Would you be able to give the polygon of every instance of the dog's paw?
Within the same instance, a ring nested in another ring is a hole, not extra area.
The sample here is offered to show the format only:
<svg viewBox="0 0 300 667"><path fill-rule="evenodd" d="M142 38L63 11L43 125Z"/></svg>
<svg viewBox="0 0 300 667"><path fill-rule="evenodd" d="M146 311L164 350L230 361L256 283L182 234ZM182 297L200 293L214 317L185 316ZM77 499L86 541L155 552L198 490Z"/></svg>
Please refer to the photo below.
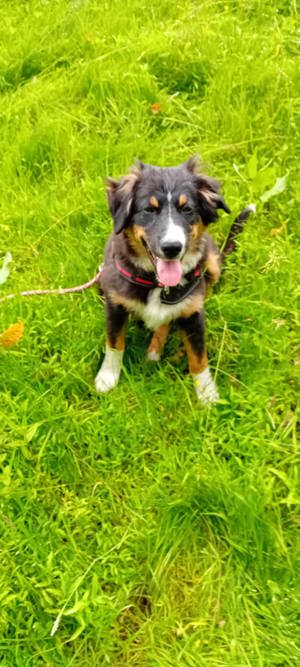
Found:
<svg viewBox="0 0 300 667"><path fill-rule="evenodd" d="M210 369L206 367L205 371L193 375L194 384L197 396L200 401L206 406L213 404L218 402L219 398L219 394L215 383L211 375Z"/></svg>
<svg viewBox="0 0 300 667"><path fill-rule="evenodd" d="M118 384L119 378L115 376L111 371L105 370L100 369L95 379L95 383L96 391L100 393L104 393L109 391L115 387Z"/></svg>
<svg viewBox="0 0 300 667"><path fill-rule="evenodd" d="M118 384L122 367L123 351L120 351L110 348L107 345L105 357L102 364L100 369L95 379L95 387L97 392L101 393L105 393L113 389Z"/></svg>
<svg viewBox="0 0 300 667"><path fill-rule="evenodd" d="M151 349L153 350L149 349L147 353L147 359L152 362L157 362L161 359L160 354L157 350Z"/></svg>

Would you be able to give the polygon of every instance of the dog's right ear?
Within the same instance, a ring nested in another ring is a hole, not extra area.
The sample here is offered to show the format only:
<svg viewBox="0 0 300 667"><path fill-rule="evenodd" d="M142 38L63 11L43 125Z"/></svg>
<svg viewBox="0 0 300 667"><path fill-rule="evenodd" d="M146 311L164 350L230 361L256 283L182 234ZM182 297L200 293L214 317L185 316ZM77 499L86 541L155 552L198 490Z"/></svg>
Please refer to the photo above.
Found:
<svg viewBox="0 0 300 667"><path fill-rule="evenodd" d="M129 225L132 216L135 190L140 177L142 167L142 163L137 162L130 173L122 178L118 181L111 178L107 178L107 193L110 211L114 221L114 230L115 234L118 234Z"/></svg>

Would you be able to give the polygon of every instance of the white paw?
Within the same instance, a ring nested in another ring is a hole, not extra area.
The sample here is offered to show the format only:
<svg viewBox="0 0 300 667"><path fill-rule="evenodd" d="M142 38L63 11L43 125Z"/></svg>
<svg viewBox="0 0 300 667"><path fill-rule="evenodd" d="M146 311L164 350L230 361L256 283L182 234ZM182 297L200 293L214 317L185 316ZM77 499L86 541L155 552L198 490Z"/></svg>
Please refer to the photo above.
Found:
<svg viewBox="0 0 300 667"><path fill-rule="evenodd" d="M148 360L155 362L159 361L160 359L160 355L158 351L154 350L148 350L147 355Z"/></svg>
<svg viewBox="0 0 300 667"><path fill-rule="evenodd" d="M122 367L123 351L120 351L110 348L107 345L106 350L106 354L100 369L95 379L95 383L96 391L100 393L104 393L109 391L115 387L118 384Z"/></svg>
<svg viewBox="0 0 300 667"><path fill-rule="evenodd" d="M96 391L100 393L108 392L112 389L118 384L119 378L117 377L111 372L101 368L98 373L95 379L95 383Z"/></svg>
<svg viewBox="0 0 300 667"><path fill-rule="evenodd" d="M193 375L194 384L198 398L204 405L208 405L212 403L217 403L219 399L219 394L215 383L211 375L209 368L206 368L202 373L194 374Z"/></svg>

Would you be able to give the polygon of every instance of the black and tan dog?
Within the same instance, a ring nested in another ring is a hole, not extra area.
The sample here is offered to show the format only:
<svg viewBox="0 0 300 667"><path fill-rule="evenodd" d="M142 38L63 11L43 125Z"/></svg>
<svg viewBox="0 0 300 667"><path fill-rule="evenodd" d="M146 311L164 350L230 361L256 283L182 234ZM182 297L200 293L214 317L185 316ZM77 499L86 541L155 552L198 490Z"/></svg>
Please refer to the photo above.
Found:
<svg viewBox="0 0 300 667"><path fill-rule="evenodd" d="M148 360L156 361L160 359L168 334L170 322L176 321L182 331L189 366L198 398L205 404L218 401L218 392L209 369L204 338L204 301L208 286L219 279L221 258L218 248L206 231L208 225L217 220L217 209L230 212L220 193L218 182L197 171L197 160L193 158L180 166L168 168L160 168L138 162L129 173L119 181L108 179L108 197L110 209L114 222L114 232L108 240L101 277L101 289L105 298L107 325L107 340L105 357L95 380L97 392L106 392L116 386L119 380L125 343L125 328L129 313L142 322L154 333L148 349Z"/></svg>

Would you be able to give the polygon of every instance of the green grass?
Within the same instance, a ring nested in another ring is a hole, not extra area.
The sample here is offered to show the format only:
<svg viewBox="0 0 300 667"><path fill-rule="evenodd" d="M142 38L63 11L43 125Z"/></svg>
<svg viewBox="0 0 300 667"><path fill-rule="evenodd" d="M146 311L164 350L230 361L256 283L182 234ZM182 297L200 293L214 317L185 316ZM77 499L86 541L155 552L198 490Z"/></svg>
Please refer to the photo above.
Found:
<svg viewBox="0 0 300 667"><path fill-rule="evenodd" d="M1 519L0 667L176 667L295 667L300 664L299 617L299 452L296 436L296 404L298 371L296 287L299 281L297 239L299 199L299 40L295 2L184 0L89 0L9 0L0 6L0 116L1 182L0 257L12 252L11 274L1 293L41 287L67 286L87 281L96 271L111 224L104 193L104 176L121 176L136 157L160 165L177 164L196 152L201 153L208 172L222 181L226 199L234 213L253 200L259 209L240 239L237 253L229 259L222 283L207 302L207 340L212 369L216 369L222 404L207 412L196 402L184 359L172 360L177 348L177 333L170 338L164 360L154 369L145 363L146 337L133 323L129 326L125 368L119 387L108 396L96 396L92 383L104 349L104 313L95 291L76 296L18 299L1 304L0 331L22 319L26 332L17 347L0 349L1 375L0 429L1 433L0 515ZM259 197L287 174L286 190L263 205ZM210 231L222 245L231 220L224 215ZM161 113L152 114L151 104L160 103Z"/></svg>

